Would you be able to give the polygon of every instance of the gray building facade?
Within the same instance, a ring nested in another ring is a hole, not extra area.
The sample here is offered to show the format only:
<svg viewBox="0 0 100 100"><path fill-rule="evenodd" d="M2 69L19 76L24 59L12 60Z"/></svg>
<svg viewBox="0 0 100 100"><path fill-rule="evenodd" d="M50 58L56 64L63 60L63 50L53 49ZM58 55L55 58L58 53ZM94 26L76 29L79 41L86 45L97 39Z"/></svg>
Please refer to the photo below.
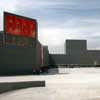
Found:
<svg viewBox="0 0 100 100"><path fill-rule="evenodd" d="M65 48L66 52L66 54L50 54L50 59L51 63L50 61L51 64L60 65L73 65L88 66L95 66L93 65L97 66L98 65L99 67L100 63L100 50L87 50L87 41L85 40L66 40Z"/></svg>
<svg viewBox="0 0 100 100"><path fill-rule="evenodd" d="M80 54L84 52L86 52L87 46L87 41L85 40L66 40L66 44L65 49L66 47L65 51L66 49L66 55L76 55Z"/></svg>

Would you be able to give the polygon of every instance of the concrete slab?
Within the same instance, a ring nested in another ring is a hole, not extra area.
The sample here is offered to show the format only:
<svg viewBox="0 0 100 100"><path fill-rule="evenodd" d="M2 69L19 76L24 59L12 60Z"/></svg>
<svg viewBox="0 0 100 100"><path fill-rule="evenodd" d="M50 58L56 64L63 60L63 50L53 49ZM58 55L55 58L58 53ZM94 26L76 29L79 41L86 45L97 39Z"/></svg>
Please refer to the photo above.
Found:
<svg viewBox="0 0 100 100"><path fill-rule="evenodd" d="M45 81L26 81L22 82L1 82L0 85L0 93L4 93L5 92L14 90L27 88L32 87L44 87L45 85Z"/></svg>

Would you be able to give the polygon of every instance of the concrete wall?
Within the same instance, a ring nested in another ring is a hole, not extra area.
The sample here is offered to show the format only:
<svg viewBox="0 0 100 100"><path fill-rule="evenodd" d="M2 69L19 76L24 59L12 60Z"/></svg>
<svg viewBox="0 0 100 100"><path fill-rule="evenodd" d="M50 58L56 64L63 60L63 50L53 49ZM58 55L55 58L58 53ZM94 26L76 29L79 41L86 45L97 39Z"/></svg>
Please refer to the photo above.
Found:
<svg viewBox="0 0 100 100"><path fill-rule="evenodd" d="M37 68L36 61L36 49L34 48L0 48L0 74L6 75L7 74L21 74L28 73L32 74L33 73L33 69Z"/></svg>
<svg viewBox="0 0 100 100"><path fill-rule="evenodd" d="M66 64L70 63L70 58L69 60L68 56L61 54L50 54L49 57L50 55L49 59L50 57L50 65L56 65L61 64L65 64L68 63Z"/></svg>

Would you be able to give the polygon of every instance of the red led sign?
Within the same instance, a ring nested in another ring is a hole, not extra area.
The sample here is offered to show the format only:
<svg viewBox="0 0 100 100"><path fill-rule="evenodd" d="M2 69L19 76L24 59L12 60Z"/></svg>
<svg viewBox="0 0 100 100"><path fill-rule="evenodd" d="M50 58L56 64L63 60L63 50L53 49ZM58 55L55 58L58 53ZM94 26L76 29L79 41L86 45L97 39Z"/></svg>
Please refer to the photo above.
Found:
<svg viewBox="0 0 100 100"><path fill-rule="evenodd" d="M37 30L37 24L36 20L24 17L16 15L10 13L6 13L5 11L4 16L4 22L5 20L4 26L5 24L4 29L6 34L15 35L27 37L36 38Z"/></svg>

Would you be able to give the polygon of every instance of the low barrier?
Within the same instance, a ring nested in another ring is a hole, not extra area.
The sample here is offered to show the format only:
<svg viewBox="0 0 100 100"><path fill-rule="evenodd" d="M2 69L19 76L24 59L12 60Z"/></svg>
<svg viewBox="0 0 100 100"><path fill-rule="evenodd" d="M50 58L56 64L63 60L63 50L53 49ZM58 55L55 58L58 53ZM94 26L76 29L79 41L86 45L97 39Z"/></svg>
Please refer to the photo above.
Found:
<svg viewBox="0 0 100 100"><path fill-rule="evenodd" d="M32 87L45 87L45 81L26 81L22 82L1 82L0 85L0 93L2 93L14 90L27 88Z"/></svg>

